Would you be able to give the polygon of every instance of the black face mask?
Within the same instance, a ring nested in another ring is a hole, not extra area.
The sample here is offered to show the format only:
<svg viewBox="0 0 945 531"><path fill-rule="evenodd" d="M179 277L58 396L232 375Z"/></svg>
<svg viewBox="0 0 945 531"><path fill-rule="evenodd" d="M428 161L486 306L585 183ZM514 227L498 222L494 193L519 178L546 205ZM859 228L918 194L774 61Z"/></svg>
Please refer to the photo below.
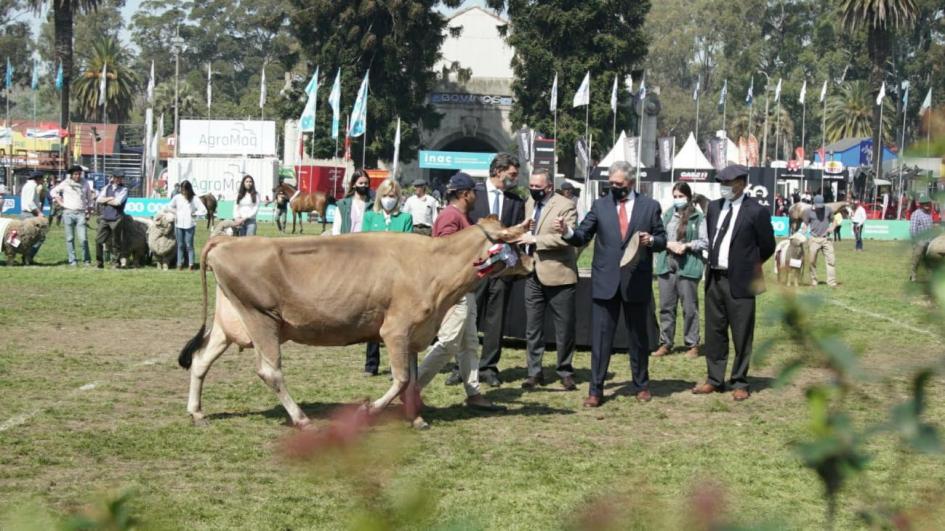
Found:
<svg viewBox="0 0 945 531"><path fill-rule="evenodd" d="M369 186L355 186L355 192L363 196L367 196L369 192Z"/></svg>
<svg viewBox="0 0 945 531"><path fill-rule="evenodd" d="M532 198L536 202L540 202L545 198L546 194L546 189L529 189L529 192Z"/></svg>
<svg viewBox="0 0 945 531"><path fill-rule="evenodd" d="M623 187L611 187L610 190L611 194L616 201L619 201L624 199L628 196L629 192L629 188Z"/></svg>

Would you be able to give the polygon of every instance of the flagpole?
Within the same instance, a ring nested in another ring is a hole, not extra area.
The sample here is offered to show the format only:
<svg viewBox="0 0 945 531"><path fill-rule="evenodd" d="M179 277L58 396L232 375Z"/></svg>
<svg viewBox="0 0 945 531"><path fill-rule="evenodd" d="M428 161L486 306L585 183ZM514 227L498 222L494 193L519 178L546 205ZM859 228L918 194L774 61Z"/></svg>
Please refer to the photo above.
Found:
<svg viewBox="0 0 945 531"><path fill-rule="evenodd" d="M897 220L901 219L903 190L903 162L905 147L905 135L907 103L907 98L903 107L903 119L901 133L901 141L898 155L899 179L898 194Z"/></svg>
<svg viewBox="0 0 945 531"><path fill-rule="evenodd" d="M722 130L724 131L725 137L726 138L728 138L726 126L726 122L727 100L727 93L726 96L723 100L723 119Z"/></svg>
<svg viewBox="0 0 945 531"><path fill-rule="evenodd" d="M362 144L362 163L361 167L362 171L365 170L366 160L367 131L367 114L365 108L364 121L364 128Z"/></svg>
<svg viewBox="0 0 945 531"><path fill-rule="evenodd" d="M826 155L825 144L826 146L826 94L823 99L822 126L822 145L821 154L822 158L821 165L821 171L822 175L821 182L821 190L823 191L825 177Z"/></svg>
<svg viewBox="0 0 945 531"><path fill-rule="evenodd" d="M557 173L557 117L557 103L555 109L553 113L554 125L554 146L553 169L553 173L552 180L556 177Z"/></svg>
<svg viewBox="0 0 945 531"><path fill-rule="evenodd" d="M775 160L778 156L778 150L781 148L780 143L780 120L781 116L780 111L780 98L778 98L776 110L777 116L776 122L775 143Z"/></svg>
<svg viewBox="0 0 945 531"><path fill-rule="evenodd" d="M748 133L748 138L750 138L752 134L753 118L753 96L752 94L752 99L750 104L749 105L749 112Z"/></svg>
<svg viewBox="0 0 945 531"><path fill-rule="evenodd" d="M878 181L881 177L880 173L881 169L883 130L883 101L880 99L880 111L879 130L876 137L879 144L875 163L874 176L874 202L878 195ZM883 216L885 216L885 212L883 212Z"/></svg>
<svg viewBox="0 0 945 531"><path fill-rule="evenodd" d="M695 134L695 138L698 146L699 136L699 114L700 98L698 92L696 94L696 113Z"/></svg>
<svg viewBox="0 0 945 531"><path fill-rule="evenodd" d="M761 163L762 167L766 167L767 163L767 150L768 130L769 108L769 94L768 85L770 80L768 79L765 86L765 112L763 128L763 147L762 149L763 153Z"/></svg>
<svg viewBox="0 0 945 531"><path fill-rule="evenodd" d="M640 182L639 178L640 174L641 158L642 136L643 122L643 117L645 109L645 99L646 95L645 90L645 71L641 83L640 91L644 91L643 96L639 101L640 109L638 116L638 127L637 148L635 181L638 188L640 187Z"/></svg>
<svg viewBox="0 0 945 531"><path fill-rule="evenodd" d="M672 151L670 159L671 165L671 184L674 184L674 167L675 151L676 139L675 134L672 137Z"/></svg>
<svg viewBox="0 0 945 531"><path fill-rule="evenodd" d="M102 135L103 140L107 138L107 128L108 124L107 109L107 72L105 72L104 78L104 82L105 90L103 96L103 111L104 127ZM106 163L105 150L105 146L103 143L102 158L102 172L107 174ZM107 62L106 67L107 69Z"/></svg>

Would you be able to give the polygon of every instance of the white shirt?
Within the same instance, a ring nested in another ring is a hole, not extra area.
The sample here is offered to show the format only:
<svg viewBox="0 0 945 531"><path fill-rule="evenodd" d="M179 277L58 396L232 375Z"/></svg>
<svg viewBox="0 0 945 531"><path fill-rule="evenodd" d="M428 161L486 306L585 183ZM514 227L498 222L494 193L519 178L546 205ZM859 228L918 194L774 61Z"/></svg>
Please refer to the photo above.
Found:
<svg viewBox="0 0 945 531"><path fill-rule="evenodd" d="M363 220L366 209L366 202L356 193L351 196L350 221L350 233L357 233L362 231ZM342 220L340 215L340 210L336 210L335 218L332 227L332 235L341 235Z"/></svg>
<svg viewBox="0 0 945 531"><path fill-rule="evenodd" d="M29 179L23 186L20 193L21 203L21 212L31 212L35 210L42 210L39 204L40 199L38 186L34 179Z"/></svg>
<svg viewBox="0 0 945 531"><path fill-rule="evenodd" d="M254 201L250 193L246 193L237 205L236 214L236 218L246 220L255 219L257 214L259 205L258 200Z"/></svg>
<svg viewBox="0 0 945 531"><path fill-rule="evenodd" d="M504 204L504 193L493 185L490 179L486 179L487 203L490 213L492 213L492 209L497 192L498 196L498 210L494 214L500 218L501 218L502 211Z"/></svg>
<svg viewBox="0 0 945 531"><path fill-rule="evenodd" d="M67 210L84 211L90 208L90 199L94 193L87 180L81 179L77 182L70 177L68 177L52 188L50 194L62 200L63 208Z"/></svg>
<svg viewBox="0 0 945 531"><path fill-rule="evenodd" d="M401 210L411 215L414 226L423 225L432 227L437 215L438 204L435 198L427 194L422 197L414 195L410 196L405 202Z"/></svg>
<svg viewBox="0 0 945 531"><path fill-rule="evenodd" d="M858 206L855 211L851 219L852 223L857 224L862 224L866 222L867 216L865 209L861 206Z"/></svg>
<svg viewBox="0 0 945 531"><path fill-rule="evenodd" d="M733 234L740 208L744 200L745 196L743 192L734 202L725 201L719 215L716 227L715 238L717 238L726 216L727 216L729 209L732 209L732 216L727 229L720 246L718 260L718 269L728 269L729 259L729 250L731 243L732 234ZM716 243L714 238L713 245Z"/></svg>
<svg viewBox="0 0 945 531"><path fill-rule="evenodd" d="M183 194L178 194L173 197L170 202L164 209L164 211L174 212L176 217L175 224L175 228L186 229L194 227L194 216L206 215L207 212L201 200L196 195L189 203Z"/></svg>

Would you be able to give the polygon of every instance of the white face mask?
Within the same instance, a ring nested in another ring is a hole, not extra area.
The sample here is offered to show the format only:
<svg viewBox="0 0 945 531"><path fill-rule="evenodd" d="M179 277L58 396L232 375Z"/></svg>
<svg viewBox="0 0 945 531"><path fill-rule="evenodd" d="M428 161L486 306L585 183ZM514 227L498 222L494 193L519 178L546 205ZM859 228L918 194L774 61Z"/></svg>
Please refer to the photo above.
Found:
<svg viewBox="0 0 945 531"><path fill-rule="evenodd" d="M723 198L731 202L734 198L733 188L730 186L722 185L720 187L720 191Z"/></svg>
<svg viewBox="0 0 945 531"><path fill-rule="evenodd" d="M386 211L390 211L397 206L397 198L393 197L382 197L381 202L382 208Z"/></svg>
<svg viewBox="0 0 945 531"><path fill-rule="evenodd" d="M673 202L673 204L676 209L680 209L685 207L688 203L687 199L683 198L675 198Z"/></svg>

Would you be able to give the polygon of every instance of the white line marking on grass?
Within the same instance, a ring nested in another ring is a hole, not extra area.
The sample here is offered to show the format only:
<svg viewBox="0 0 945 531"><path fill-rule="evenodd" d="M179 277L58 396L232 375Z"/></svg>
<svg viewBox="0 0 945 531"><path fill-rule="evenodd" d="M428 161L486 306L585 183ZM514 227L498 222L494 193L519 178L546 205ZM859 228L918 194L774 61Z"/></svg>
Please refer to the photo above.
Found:
<svg viewBox="0 0 945 531"><path fill-rule="evenodd" d="M941 336L929 330L915 327L885 315L876 313L847 305L834 299L830 299L829 303L840 307L848 311L865 315L873 318L887 321L895 324L904 329L914 332L919 333L935 338L940 338Z"/></svg>

